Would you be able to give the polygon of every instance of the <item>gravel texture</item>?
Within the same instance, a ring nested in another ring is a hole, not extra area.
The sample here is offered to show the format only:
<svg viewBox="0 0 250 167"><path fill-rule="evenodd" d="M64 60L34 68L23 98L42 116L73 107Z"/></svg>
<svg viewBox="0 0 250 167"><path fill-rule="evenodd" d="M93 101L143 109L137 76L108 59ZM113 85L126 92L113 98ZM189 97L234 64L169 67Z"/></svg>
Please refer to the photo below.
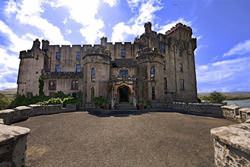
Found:
<svg viewBox="0 0 250 167"><path fill-rule="evenodd" d="M104 117L99 117L83 112L70 113L41 116L30 118L26 121L14 124L16 125L30 128L31 132L28 138L27 158L26 163L28 167L109 167L205 167L214 166L212 139L210 135L210 129L216 127L233 124L233 122L223 119L205 117L166 112L159 112L147 113L139 115L131 115Z"/></svg>

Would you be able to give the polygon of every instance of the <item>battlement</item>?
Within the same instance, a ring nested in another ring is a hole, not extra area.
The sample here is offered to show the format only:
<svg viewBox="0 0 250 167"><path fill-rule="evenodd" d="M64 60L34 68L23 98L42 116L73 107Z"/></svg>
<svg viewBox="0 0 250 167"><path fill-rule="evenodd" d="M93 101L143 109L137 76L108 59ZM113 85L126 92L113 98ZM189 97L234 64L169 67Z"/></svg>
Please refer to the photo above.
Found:
<svg viewBox="0 0 250 167"><path fill-rule="evenodd" d="M86 55L101 55L110 57L111 54L109 50L107 50L104 46L100 45L95 45L91 47L87 47L85 53L86 51Z"/></svg>
<svg viewBox="0 0 250 167"><path fill-rule="evenodd" d="M24 51L20 51L19 58L19 59L28 58L33 58L32 51L30 50L22 50Z"/></svg>
<svg viewBox="0 0 250 167"><path fill-rule="evenodd" d="M192 35L192 31L191 27L188 26L181 23L177 23L176 25L169 30L165 32L167 33L164 34L169 35L174 32L180 29L187 31L189 31Z"/></svg>

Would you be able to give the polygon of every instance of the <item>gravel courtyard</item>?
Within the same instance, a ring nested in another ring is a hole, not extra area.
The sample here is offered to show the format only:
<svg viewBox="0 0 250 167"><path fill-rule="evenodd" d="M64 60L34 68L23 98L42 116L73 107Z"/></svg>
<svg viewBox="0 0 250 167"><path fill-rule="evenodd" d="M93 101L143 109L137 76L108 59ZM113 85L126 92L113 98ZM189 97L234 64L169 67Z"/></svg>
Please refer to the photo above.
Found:
<svg viewBox="0 0 250 167"><path fill-rule="evenodd" d="M188 115L177 113L157 112L138 115L103 117L99 117L83 112L76 112L72 113L58 114L30 118L26 121L14 124L16 125L30 128L31 132L28 138L27 158L26 163L28 167L207 167L214 166L212 141L210 135L210 129L216 127L233 124L233 122L222 119Z"/></svg>

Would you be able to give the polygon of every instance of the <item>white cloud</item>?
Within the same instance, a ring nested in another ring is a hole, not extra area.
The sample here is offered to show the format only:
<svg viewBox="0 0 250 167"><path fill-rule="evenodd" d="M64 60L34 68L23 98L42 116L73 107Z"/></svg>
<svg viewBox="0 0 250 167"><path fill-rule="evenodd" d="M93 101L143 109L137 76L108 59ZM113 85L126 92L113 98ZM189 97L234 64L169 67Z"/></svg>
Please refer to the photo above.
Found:
<svg viewBox="0 0 250 167"><path fill-rule="evenodd" d="M43 7L42 5L46 3L46 1L40 0L23 0L19 2L10 1L7 5L5 9L5 13L8 15L15 14L16 18L20 23L25 25L29 25L36 28L37 29L43 34L44 38L48 39L51 43L53 43L58 44L56 43L65 44L70 44L70 42L65 40L62 34L60 29L46 20L46 19L41 17L41 15L44 11Z"/></svg>
<svg viewBox="0 0 250 167"><path fill-rule="evenodd" d="M243 55L247 53L250 53L250 40L246 40L246 41L239 43L233 47L227 52L223 55L225 56L239 55Z"/></svg>
<svg viewBox="0 0 250 167"><path fill-rule="evenodd" d="M102 30L103 26L104 28L104 23L102 19L97 17L98 11L99 8L101 3L100 0L93 0L86 2L87 1L77 0L70 0L72 1L66 0L56 0L48 2L52 7L57 8L61 7L67 9L70 15L68 19L66 20L70 19L81 25L80 31L81 35L85 38L86 42L91 44L95 43L98 39L104 35L104 33ZM107 1L107 2L110 6L114 4L115 6L115 2Z"/></svg>
<svg viewBox="0 0 250 167"><path fill-rule="evenodd" d="M212 63L204 65L198 65L196 69L198 83L207 83L212 84L222 82L227 82L228 80L232 80L237 77L238 74L244 73L250 70L249 66L248 66L250 59L250 57L244 57L242 58L238 58L236 59L219 61Z"/></svg>
<svg viewBox="0 0 250 167"><path fill-rule="evenodd" d="M106 3L111 7L113 7L117 4L118 0L104 0L104 3Z"/></svg>
<svg viewBox="0 0 250 167"><path fill-rule="evenodd" d="M191 21L188 21L183 18L180 18L174 21L172 21L166 24L167 25L160 26L159 31L161 33L165 34L165 32L169 30L173 27L178 23L180 23L184 24L188 26L191 26L192 25Z"/></svg>
<svg viewBox="0 0 250 167"><path fill-rule="evenodd" d="M111 36L111 41L115 42L118 41L123 41L127 40L127 37L131 35L136 36L142 34L144 31L143 23L150 21L153 22L155 17L155 15L154 13L162 8L160 1L156 0L140 1L133 0L129 0L128 3L130 6L132 11L134 7L139 7L138 13L137 13L135 17L131 18L128 22L129 23L121 22L117 23L113 28L112 37Z"/></svg>

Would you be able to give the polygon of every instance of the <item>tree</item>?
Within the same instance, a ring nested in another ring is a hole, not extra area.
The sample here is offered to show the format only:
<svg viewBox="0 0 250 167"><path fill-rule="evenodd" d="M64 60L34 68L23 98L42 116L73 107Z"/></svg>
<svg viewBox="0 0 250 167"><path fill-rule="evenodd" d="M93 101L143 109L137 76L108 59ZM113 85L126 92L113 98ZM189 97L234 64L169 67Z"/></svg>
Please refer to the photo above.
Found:
<svg viewBox="0 0 250 167"><path fill-rule="evenodd" d="M210 93L209 97L208 95L208 100L212 103L222 103L226 98L222 93L214 91L215 92Z"/></svg>

